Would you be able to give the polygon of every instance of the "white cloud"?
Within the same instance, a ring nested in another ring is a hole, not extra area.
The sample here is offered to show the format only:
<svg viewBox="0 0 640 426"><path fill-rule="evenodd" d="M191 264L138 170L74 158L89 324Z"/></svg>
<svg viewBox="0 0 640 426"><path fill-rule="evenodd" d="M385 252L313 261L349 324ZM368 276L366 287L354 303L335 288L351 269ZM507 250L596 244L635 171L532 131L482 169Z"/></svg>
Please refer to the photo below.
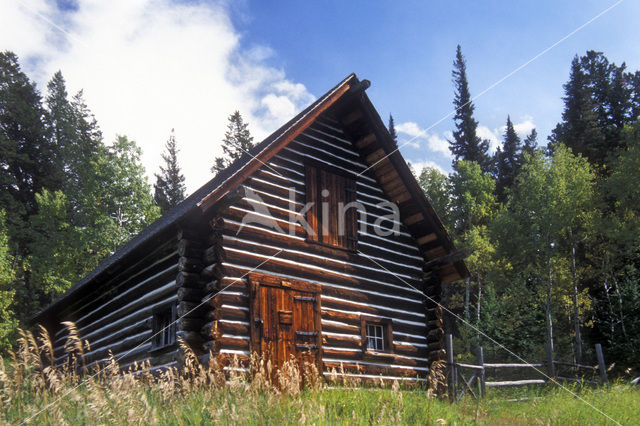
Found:
<svg viewBox="0 0 640 426"><path fill-rule="evenodd" d="M396 129L398 132L406 134L411 137L416 138L426 138L428 135L426 131L422 129L414 122L405 122L397 125Z"/></svg>
<svg viewBox="0 0 640 426"><path fill-rule="evenodd" d="M536 127L533 121L532 117L528 116L521 121L513 124L515 130L522 139L529 135L532 130Z"/></svg>
<svg viewBox="0 0 640 426"><path fill-rule="evenodd" d="M498 146L501 146L501 138L499 135L499 129L492 130L485 126L479 125L476 132L477 136L481 138L481 139L485 139L489 140L489 148L490 152L494 152Z"/></svg>
<svg viewBox="0 0 640 426"><path fill-rule="evenodd" d="M411 137L407 140L412 142L408 143L415 148L419 148L421 140L426 141L427 147L432 151L439 153L448 159L452 157L449 147L449 144L446 138L450 138L450 132L446 132L444 138L436 134L431 134L419 127L418 123L412 122L405 122L397 125L396 130ZM408 141L399 140L399 145L402 145Z"/></svg>
<svg viewBox="0 0 640 426"><path fill-rule="evenodd" d="M444 169L440 165L433 161L429 160L423 160L419 161L408 161L414 174L417 178L425 167L429 167L433 168L446 175L447 174Z"/></svg>
<svg viewBox="0 0 640 426"><path fill-rule="evenodd" d="M236 109L242 112L257 142L287 120L314 99L303 85L289 80L283 70L266 65L275 52L264 46L245 48L222 3L173 3L168 0L140 0L109 2L79 0L75 9L61 12L50 2L42 0L24 0L24 2L3 2L0 18L0 47L14 51L19 55L24 68L42 90L53 73L60 69L66 78L70 94L83 89L88 104L96 116L108 143L119 133L128 135L144 149L143 161L149 176L157 171L162 150L171 128L175 128L181 163L190 192L211 178L209 170L214 157L220 153L220 144L229 115Z"/></svg>
<svg viewBox="0 0 640 426"><path fill-rule="evenodd" d="M451 152L449 148L449 143L447 139L443 138L436 134L433 134L428 137L427 142L429 148L433 151L441 153L444 156L448 158L452 158Z"/></svg>

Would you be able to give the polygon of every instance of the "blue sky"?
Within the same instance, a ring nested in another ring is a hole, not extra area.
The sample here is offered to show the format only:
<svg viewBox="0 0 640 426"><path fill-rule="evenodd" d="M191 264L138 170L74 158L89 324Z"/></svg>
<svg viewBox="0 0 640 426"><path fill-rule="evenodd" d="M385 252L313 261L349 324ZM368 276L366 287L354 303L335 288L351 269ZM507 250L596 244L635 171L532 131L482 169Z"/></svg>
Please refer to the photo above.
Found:
<svg viewBox="0 0 640 426"><path fill-rule="evenodd" d="M466 60L471 91L474 96L607 8L616 1L518 2L494 1L475 2L363 1L229 1L121 0L103 3L88 0L0 0L0 49L11 49L19 55L26 71L42 89L55 70L62 69L71 93L81 89L102 127L107 143L120 133L135 139L144 151L143 162L151 179L159 164L164 142L173 127L181 150L180 158L190 191L195 189L211 177L209 167L219 151L227 116L239 108L257 139L263 138L351 72L372 82L368 93L384 120L392 112L404 141L418 135L414 142L401 149L407 160L419 166L429 164L451 170L446 138L454 123L448 118L425 133L426 129L452 111L453 88L450 73L457 43L461 43ZM567 80L571 58L590 49L602 51L615 63L626 62L630 70L640 69L640 1L626 0L475 101L480 134L498 143L508 113L521 133L537 127L541 144L561 117L563 84Z"/></svg>
<svg viewBox="0 0 640 426"><path fill-rule="evenodd" d="M466 60L472 96L477 94L614 3L606 1L560 2L556 1L518 2L491 1L405 2L349 2L339 1L305 2L285 1L275 4L271 2L249 1L242 10L239 27L249 43L266 43L277 52L276 65L285 68L292 79L303 82L312 93L317 95L351 71L373 82L369 94L384 119L392 112L397 123L413 122L425 129L452 110L451 70L456 44L461 43ZM517 122L531 121L537 126L541 143L559 120L562 109L562 84L567 80L571 58L590 49L603 51L609 59L618 63L626 61L630 69L640 69L640 6L638 2L625 1L477 100L476 117L480 124L499 134L508 114ZM402 151L409 160L420 161L431 159L446 168L449 161L445 156L431 152L422 145L418 150L408 145ZM432 131L442 135L453 126L451 120L446 120Z"/></svg>

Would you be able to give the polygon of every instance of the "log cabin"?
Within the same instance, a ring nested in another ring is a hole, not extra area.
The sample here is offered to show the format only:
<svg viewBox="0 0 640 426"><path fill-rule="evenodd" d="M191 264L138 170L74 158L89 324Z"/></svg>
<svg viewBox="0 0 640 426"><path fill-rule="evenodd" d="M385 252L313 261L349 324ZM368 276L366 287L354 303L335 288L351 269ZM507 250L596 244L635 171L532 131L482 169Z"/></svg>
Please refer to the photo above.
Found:
<svg viewBox="0 0 640 426"><path fill-rule="evenodd" d="M67 329L60 322L73 321L82 339L91 342L85 356L88 367L106 361L110 350L122 368L148 360L153 370L180 365L179 338L186 342L206 364L214 356L247 359L253 351L270 360L276 367L291 356L315 363L327 378L335 368L343 375L382 380L425 381L431 362L443 358L442 312L439 303L442 285L469 276L466 266L365 92L370 83L350 75L134 238L32 319L46 327L52 336L57 362L63 362Z"/></svg>

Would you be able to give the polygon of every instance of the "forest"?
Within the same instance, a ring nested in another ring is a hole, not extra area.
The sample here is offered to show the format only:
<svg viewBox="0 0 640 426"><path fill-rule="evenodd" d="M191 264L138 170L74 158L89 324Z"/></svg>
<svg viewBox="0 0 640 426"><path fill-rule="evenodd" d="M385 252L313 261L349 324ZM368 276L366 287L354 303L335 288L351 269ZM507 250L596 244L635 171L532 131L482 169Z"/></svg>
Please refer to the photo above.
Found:
<svg viewBox="0 0 640 426"><path fill-rule="evenodd" d="M508 116L502 146L490 154L489 143L476 135L477 124L462 51L459 46L453 66L455 125L449 147L454 157L452 174L446 175L432 168L414 172L459 249L467 250L470 279L444 287L443 303L464 320L456 323L457 351L471 353L481 344L489 357L510 358L500 344L527 360L543 360L545 343L553 344L555 354L579 362L593 362L593 343L603 344L608 362L615 362L619 372L638 367L640 346L640 190L636 184L640 179L640 73L609 61L603 53L590 51L573 59L569 79L564 86L564 111L548 141L539 141L535 130L521 141ZM178 165L176 136L168 134L162 166L155 175L155 182L149 183L141 163L141 149L124 134L107 142L81 91L70 96L61 71L52 76L43 94L23 71L15 53L1 52L0 57L0 351L10 350L17 340L17 327L29 328L28 318L67 290L75 282L158 217L185 197L184 178ZM223 156L212 160L212 173L220 170L254 143L238 111L230 115L228 129L223 139ZM396 134L391 116L389 131Z"/></svg>
<svg viewBox="0 0 640 426"><path fill-rule="evenodd" d="M452 73L454 86L455 128L449 145L453 156L453 172L448 176L431 167L420 171L419 181L459 248L468 251L467 263L472 277L444 289L444 303L463 319L456 324L460 347L457 352L473 353L479 344L493 359L514 359L505 347L526 360L539 362L545 358L545 345L550 344L556 357L571 362L594 364L594 343L601 343L616 374L629 374L639 367L640 335L640 195L637 183L640 178L640 73L609 61L603 53L591 51L572 59L569 80L564 85L564 109L560 120L547 141L538 141L535 128L523 141L515 132L511 119L507 116L502 146L490 155L489 142L477 136L477 123L466 73L466 64L459 45Z"/></svg>

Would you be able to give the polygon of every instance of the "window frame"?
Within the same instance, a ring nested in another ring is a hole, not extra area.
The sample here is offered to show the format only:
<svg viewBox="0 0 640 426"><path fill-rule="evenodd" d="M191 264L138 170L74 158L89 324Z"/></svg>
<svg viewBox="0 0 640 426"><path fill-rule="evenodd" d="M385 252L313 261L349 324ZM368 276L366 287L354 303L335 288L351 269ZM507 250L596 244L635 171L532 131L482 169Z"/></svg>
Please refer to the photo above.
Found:
<svg viewBox="0 0 640 426"><path fill-rule="evenodd" d="M177 343L176 320L177 322L177 304L173 302L154 309L152 313L152 346L151 350L154 351L165 349L165 348L175 346ZM168 326L164 325L168 323Z"/></svg>
<svg viewBox="0 0 640 426"><path fill-rule="evenodd" d="M355 177L344 171L335 167L311 160L304 161L305 177L305 203L314 202L315 204L308 211L305 218L315 235L307 233L306 240L309 243L317 244L328 248L356 253L358 245L358 211L353 207L348 209L344 220L345 228L345 232L343 238L344 244L333 244L323 241L322 222L322 198L321 194L322 188L322 172L340 177L344 180L345 184L344 205L357 201L357 189ZM339 218L334 219L339 223ZM338 236L335 241L339 241ZM331 221L329 225L331 228Z"/></svg>
<svg viewBox="0 0 640 426"><path fill-rule="evenodd" d="M377 357L394 357L395 349L393 342L393 321L389 318L361 315L361 325L362 351L364 357L370 356ZM368 335L368 326L370 325L382 327L383 346L383 350L376 350L368 347L369 336Z"/></svg>

